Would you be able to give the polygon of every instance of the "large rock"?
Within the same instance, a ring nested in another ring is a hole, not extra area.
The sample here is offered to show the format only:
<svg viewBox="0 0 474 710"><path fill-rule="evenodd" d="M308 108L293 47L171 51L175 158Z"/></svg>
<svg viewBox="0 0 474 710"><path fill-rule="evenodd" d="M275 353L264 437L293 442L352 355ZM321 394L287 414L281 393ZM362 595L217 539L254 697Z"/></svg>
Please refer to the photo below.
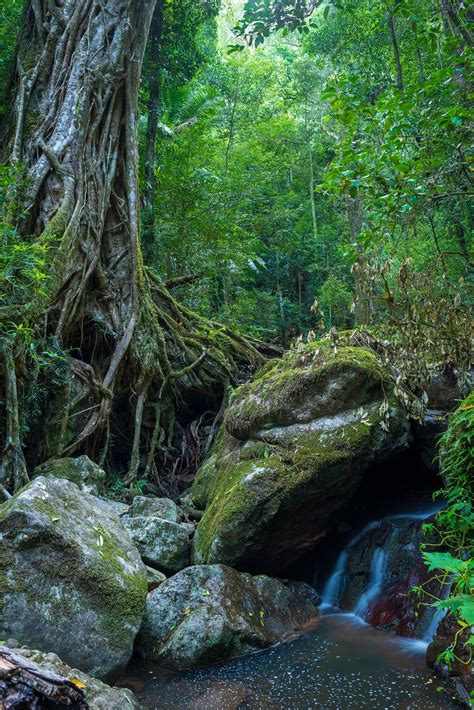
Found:
<svg viewBox="0 0 474 710"><path fill-rule="evenodd" d="M44 653L23 648L13 651L20 657L27 658L28 662L34 664L33 668L40 673L44 671L54 673L68 680L78 687L82 689L89 710L140 710L141 706L137 699L130 690L113 688L77 669L74 669L62 662L58 656L52 653Z"/></svg>
<svg viewBox="0 0 474 710"><path fill-rule="evenodd" d="M137 648L145 657L167 667L176 669L200 666L244 654L260 648L268 647L318 619L317 608L310 602L294 594L279 581L265 577L252 577L221 565L190 567L170 578L148 596L146 612L141 632L137 640Z"/></svg>
<svg viewBox="0 0 474 710"><path fill-rule="evenodd" d="M104 493L105 487L106 475L105 471L84 455L76 458L71 458L53 459L43 464L34 471L35 476L40 475L53 478L64 479L76 484L83 491L98 496Z"/></svg>
<svg viewBox="0 0 474 710"><path fill-rule="evenodd" d="M143 561L148 565L166 573L177 572L190 564L191 547L190 532L186 526L171 522L162 518L139 516L135 517L125 517L123 520L142 557Z"/></svg>
<svg viewBox="0 0 474 710"><path fill-rule="evenodd" d="M147 576L143 563L124 526L106 502L80 491L76 485L64 480L39 477L0 508L0 638L15 638L23 644L58 654L65 662L101 679L123 668L129 661L145 607Z"/></svg>
<svg viewBox="0 0 474 710"><path fill-rule="evenodd" d="M389 427L384 417L385 393L390 391L385 373L376 356L363 348L346 346L335 350L327 343L312 343L299 352L293 350L280 361L271 363L250 383L239 388L227 414L211 456L199 472L191 490L191 503L206 510L195 535L193 561L198 564L220 563L251 571L277 572L315 545L326 533L331 515L354 495L368 467L407 448L409 425L401 406L392 398L388 403Z"/></svg>
<svg viewBox="0 0 474 710"><path fill-rule="evenodd" d="M176 504L171 499L139 496L136 496L134 499L129 511L130 517L155 517L164 519L174 523L178 523L178 510Z"/></svg>
<svg viewBox="0 0 474 710"><path fill-rule="evenodd" d="M426 387L427 409L423 421L414 425L414 433L415 447L425 467L434 471L439 471L439 455L438 444L440 436L446 431L449 420L448 414L456 408L463 397L469 392L472 373L468 373L466 379L460 380L456 373L446 373L435 367L431 374L430 381Z"/></svg>

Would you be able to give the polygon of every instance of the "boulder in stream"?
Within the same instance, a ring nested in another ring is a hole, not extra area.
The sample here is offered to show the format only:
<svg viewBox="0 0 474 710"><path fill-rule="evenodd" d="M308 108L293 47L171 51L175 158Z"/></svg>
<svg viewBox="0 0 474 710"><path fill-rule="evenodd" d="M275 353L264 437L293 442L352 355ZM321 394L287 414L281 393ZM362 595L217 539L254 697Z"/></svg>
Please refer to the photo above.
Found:
<svg viewBox="0 0 474 710"><path fill-rule="evenodd" d="M315 546L326 534L332 515L352 498L368 468L398 454L408 447L409 425L402 406L391 394L387 375L375 354L363 348L345 345L335 348L328 340L291 351L280 360L271 362L249 383L239 388L229 408L211 455L198 473L190 494L192 506L206 510L194 538L193 561L197 564L221 563L248 571L277 572Z"/></svg>
<svg viewBox="0 0 474 710"><path fill-rule="evenodd" d="M0 639L14 638L23 644L45 651L56 653L67 663L99 678L107 677L125 667L131 657L134 639L139 629L144 611L147 591L147 573L136 548L132 543L126 529L108 503L81 491L75 484L62 479L39 477L0 507Z"/></svg>
<svg viewBox="0 0 474 710"><path fill-rule="evenodd" d="M318 612L315 606L300 595L296 595L279 581L265 576L252 577L222 565L207 565L190 567L170 578L149 594L144 622L136 644L138 651L146 658L172 669L180 669L207 665L272 645L318 619Z"/></svg>

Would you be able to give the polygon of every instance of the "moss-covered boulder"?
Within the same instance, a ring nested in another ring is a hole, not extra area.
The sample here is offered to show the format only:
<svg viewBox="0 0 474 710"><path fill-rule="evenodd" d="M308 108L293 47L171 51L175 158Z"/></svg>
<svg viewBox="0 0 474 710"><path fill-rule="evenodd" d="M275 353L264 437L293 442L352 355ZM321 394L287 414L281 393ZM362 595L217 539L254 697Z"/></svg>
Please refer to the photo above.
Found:
<svg viewBox="0 0 474 710"><path fill-rule="evenodd" d="M45 463L41 466L35 469L34 473L35 477L40 475L53 478L64 479L76 484L81 490L96 496L102 495L105 490L106 475L105 471L84 455L76 458L71 458L53 459Z"/></svg>
<svg viewBox="0 0 474 710"><path fill-rule="evenodd" d="M74 669L67 665L54 653L46 653L25 648L20 648L13 651L16 656L28 659L28 663L32 664L33 669L39 674L43 671L56 674L68 680L78 687L82 689L89 710L138 710L142 707L135 695L128 689L113 688L77 669ZM32 703L31 707L37 707ZM46 707L46 705L42 705L38 707ZM53 706L48 703L48 707Z"/></svg>
<svg viewBox="0 0 474 710"><path fill-rule="evenodd" d="M83 492L74 484L60 479L39 477L21 491L10 501L0 506L0 639L14 638L25 645L58 654L65 662L101 679L123 668L129 661L145 608L147 589L147 574L139 555L125 528L108 503Z"/></svg>
<svg viewBox="0 0 474 710"><path fill-rule="evenodd" d="M297 595L277 580L262 576L252 577L221 565L189 567L170 578L148 596L146 612L142 629L137 640L137 649L146 658L172 669L179 669L206 665L270 646L318 619L318 612L315 605L301 595Z"/></svg>
<svg viewBox="0 0 474 710"><path fill-rule="evenodd" d="M382 365L374 354L360 347L343 346L336 349L327 342L313 344L287 354L282 360L270 363L252 382L239 388L227 412L224 423L210 457L199 472L191 490L191 503L206 510L194 538L193 560L197 564L220 563L250 571L276 572L311 548L325 535L332 514L351 499L369 466L401 451L407 446L409 426L401 405L390 395L390 387Z"/></svg>

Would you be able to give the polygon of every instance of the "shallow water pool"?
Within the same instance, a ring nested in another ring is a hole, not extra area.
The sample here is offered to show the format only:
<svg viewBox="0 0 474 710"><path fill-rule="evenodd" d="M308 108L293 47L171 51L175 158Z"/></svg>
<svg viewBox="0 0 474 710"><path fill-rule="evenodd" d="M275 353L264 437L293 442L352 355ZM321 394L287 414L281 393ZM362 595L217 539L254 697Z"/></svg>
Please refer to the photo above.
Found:
<svg viewBox="0 0 474 710"><path fill-rule="evenodd" d="M170 675L160 675L151 667L132 670L129 686L137 693L148 709L187 710L345 710L353 708L359 710L445 710L458 707L427 669L424 662L425 643L400 638L372 628L353 615L328 611L323 615L317 627L298 637L267 650L217 666Z"/></svg>

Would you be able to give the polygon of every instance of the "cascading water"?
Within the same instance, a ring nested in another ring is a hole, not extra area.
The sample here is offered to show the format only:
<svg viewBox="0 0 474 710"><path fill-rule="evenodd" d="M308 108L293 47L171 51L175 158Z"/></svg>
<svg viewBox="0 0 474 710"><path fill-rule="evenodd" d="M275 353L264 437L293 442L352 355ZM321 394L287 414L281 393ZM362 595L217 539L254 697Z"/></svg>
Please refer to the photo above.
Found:
<svg viewBox="0 0 474 710"><path fill-rule="evenodd" d="M425 606L416 609L416 603L409 595L410 589L423 581L426 573L419 551L422 524L440 509L436 508L420 513L388 516L378 521L372 521L350 540L339 556L322 592L322 609L335 608L353 614L372 625L391 630L402 636L415 637L429 643L435 632L440 617Z"/></svg>
<svg viewBox="0 0 474 710"><path fill-rule="evenodd" d="M336 565L325 586L321 595L322 603L321 608L333 607L337 607L340 596L340 594L350 550L358 544L369 532L377 527L377 521L372 521L361 530L349 543L347 547L341 553L337 560Z"/></svg>
<svg viewBox="0 0 474 710"><path fill-rule="evenodd" d="M370 606L371 602L377 598L381 591L384 574L386 557L384 549L382 547L378 547L375 551L372 561L370 579L370 585L367 590L363 593L356 605L354 612L357 616L364 618Z"/></svg>
<svg viewBox="0 0 474 710"><path fill-rule="evenodd" d="M153 666L131 668L129 682L146 706L155 710L211 710L215 708L237 708L256 710L299 708L303 709L338 710L348 707L369 710L376 708L409 708L413 710L454 710L457 706L447 692L440 693L428 671L425 660L426 642L400 636L432 634L437 626L432 619L421 628L399 635L384 632L363 621L361 616L375 626L387 628L387 624L373 623L388 619L384 606L388 597L400 597L413 608L406 591L418 581L419 571L423 566L419 551L421 523L438 511L428 510L416 515L397 515L371 522L353 537L339 556L323 591L320 622L300 636L267 650L222 664L199 670L182 672L176 675L160 674ZM411 613L402 604L398 610L400 617Z"/></svg>

